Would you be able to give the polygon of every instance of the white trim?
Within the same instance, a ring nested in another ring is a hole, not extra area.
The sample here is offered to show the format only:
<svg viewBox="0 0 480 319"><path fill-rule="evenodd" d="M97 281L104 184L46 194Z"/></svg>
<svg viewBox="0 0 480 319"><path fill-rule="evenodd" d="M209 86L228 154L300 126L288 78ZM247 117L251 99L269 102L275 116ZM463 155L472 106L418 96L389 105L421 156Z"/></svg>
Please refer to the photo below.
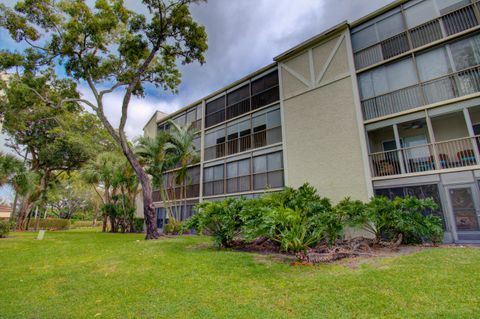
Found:
<svg viewBox="0 0 480 319"><path fill-rule="evenodd" d="M308 50L309 63L310 73L310 79L311 87L312 89L315 85L315 67L313 53L313 49L311 48L309 49Z"/></svg>
<svg viewBox="0 0 480 319"><path fill-rule="evenodd" d="M282 63L281 65L281 69L282 68L293 76L299 80L309 88L311 88L313 84L300 74L294 70L290 68L285 64Z"/></svg>
<svg viewBox="0 0 480 319"><path fill-rule="evenodd" d="M326 72L330 66L333 60L343 41L346 37L345 33L342 35L340 35L335 46L329 56L323 67L315 81L315 85L317 85L318 86L325 75ZM355 75L355 72L351 73Z"/></svg>
<svg viewBox="0 0 480 319"><path fill-rule="evenodd" d="M289 185L288 170L287 151L287 138L285 120L285 111L283 87L283 79L281 69L279 69L279 86L280 108L281 120L282 142L282 154L283 158L284 176L284 184L285 186Z"/></svg>
<svg viewBox="0 0 480 319"><path fill-rule="evenodd" d="M363 160L363 164L364 176L366 185L367 197L373 197L374 193L372 179L372 172L369 159L367 143L368 139L363 122L363 115L357 78L355 71L354 59L352 46L349 29L347 31L345 37L347 56L351 77L353 98L356 116L357 124L359 135L359 142L361 153Z"/></svg>
<svg viewBox="0 0 480 319"><path fill-rule="evenodd" d="M285 97L284 98L285 101L298 96L305 94L317 89L327 86L345 79L351 76L348 72L344 74L339 76L335 78L330 81L321 83L320 86L315 87L304 90L298 90L292 93L292 94Z"/></svg>

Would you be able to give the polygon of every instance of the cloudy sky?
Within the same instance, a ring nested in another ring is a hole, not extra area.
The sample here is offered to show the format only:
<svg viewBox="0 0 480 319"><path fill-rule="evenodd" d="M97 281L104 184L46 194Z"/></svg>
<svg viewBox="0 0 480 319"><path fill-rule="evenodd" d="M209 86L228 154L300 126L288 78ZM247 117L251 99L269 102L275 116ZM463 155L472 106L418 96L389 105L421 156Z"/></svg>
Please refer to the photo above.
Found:
<svg viewBox="0 0 480 319"><path fill-rule="evenodd" d="M273 57L285 51L295 45L345 20L353 21L392 1L389 0L211 0L207 3L192 6L191 10L195 19L207 28L209 49L206 55L206 63L202 66L195 64L181 67L182 75L182 83L176 96L157 90L149 90L145 99L134 99L131 105L127 127L127 134L132 138L142 133L142 129L155 110L160 110L168 113L176 110L272 62ZM106 102L108 116L114 122L118 122L118 108L121 97L121 91L111 95ZM3 31L0 35L0 46L12 48L14 44ZM139 0L126 0L128 6L138 12L143 11ZM16 1L10 0L0 0L10 6ZM81 90L89 97L86 88Z"/></svg>

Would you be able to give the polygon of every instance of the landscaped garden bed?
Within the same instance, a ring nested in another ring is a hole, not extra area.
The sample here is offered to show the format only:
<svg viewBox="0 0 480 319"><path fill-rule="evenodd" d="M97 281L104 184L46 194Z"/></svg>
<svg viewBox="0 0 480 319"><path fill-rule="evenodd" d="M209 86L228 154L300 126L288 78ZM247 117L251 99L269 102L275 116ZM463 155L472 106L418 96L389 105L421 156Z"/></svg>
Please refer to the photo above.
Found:
<svg viewBox="0 0 480 319"><path fill-rule="evenodd" d="M212 235L215 246L246 251L253 251L262 253L281 254L298 262L310 264L330 262L349 257L375 256L377 251L388 249L395 251L403 244L420 244L437 245L443 238L443 227L441 219L433 214L437 208L436 204L430 199L421 200L413 197L397 198L392 201L382 197L373 198L367 203L346 199L333 206L329 199L320 197L314 188L306 184L297 189L287 188L281 192L271 193L255 199L231 198L222 201L201 203L197 207L197 213L185 223L184 229L194 229L198 232ZM368 236L345 239L348 230L360 231Z"/></svg>

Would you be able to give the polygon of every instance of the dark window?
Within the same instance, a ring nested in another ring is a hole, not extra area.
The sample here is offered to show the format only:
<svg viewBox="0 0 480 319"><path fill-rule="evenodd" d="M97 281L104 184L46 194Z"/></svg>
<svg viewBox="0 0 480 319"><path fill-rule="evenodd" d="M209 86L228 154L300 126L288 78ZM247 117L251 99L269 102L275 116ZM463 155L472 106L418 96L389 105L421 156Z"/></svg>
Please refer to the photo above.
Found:
<svg viewBox="0 0 480 319"><path fill-rule="evenodd" d="M276 70L261 78L256 80L251 83L252 97L252 110L272 103L279 100L278 75L277 69Z"/></svg>
<svg viewBox="0 0 480 319"><path fill-rule="evenodd" d="M247 85L227 94L227 114L226 118L229 119L233 118L250 111L250 89L249 85Z"/></svg>
<svg viewBox="0 0 480 319"><path fill-rule="evenodd" d="M225 96L223 96L219 98L206 104L206 117L205 122L206 120L205 126L208 127L222 122L225 121Z"/></svg>

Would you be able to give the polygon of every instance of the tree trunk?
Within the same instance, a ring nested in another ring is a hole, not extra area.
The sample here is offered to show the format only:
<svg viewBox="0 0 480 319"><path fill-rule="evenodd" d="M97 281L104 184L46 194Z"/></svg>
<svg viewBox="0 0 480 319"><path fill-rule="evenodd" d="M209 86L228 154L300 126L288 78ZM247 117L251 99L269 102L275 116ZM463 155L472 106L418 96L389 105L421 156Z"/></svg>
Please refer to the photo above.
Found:
<svg viewBox="0 0 480 319"><path fill-rule="evenodd" d="M152 190L150 178L148 176L135 157L133 153L127 144L122 141L122 149L124 153L135 172L139 180L142 190L143 200L144 218L146 226L146 240L157 239L160 237L156 224L156 217L155 210L153 204Z"/></svg>
<svg viewBox="0 0 480 319"><path fill-rule="evenodd" d="M30 211L32 205L29 201L27 196L23 200L17 215L17 221L16 226L17 230L25 230L26 228L26 224L25 224L28 212Z"/></svg>

